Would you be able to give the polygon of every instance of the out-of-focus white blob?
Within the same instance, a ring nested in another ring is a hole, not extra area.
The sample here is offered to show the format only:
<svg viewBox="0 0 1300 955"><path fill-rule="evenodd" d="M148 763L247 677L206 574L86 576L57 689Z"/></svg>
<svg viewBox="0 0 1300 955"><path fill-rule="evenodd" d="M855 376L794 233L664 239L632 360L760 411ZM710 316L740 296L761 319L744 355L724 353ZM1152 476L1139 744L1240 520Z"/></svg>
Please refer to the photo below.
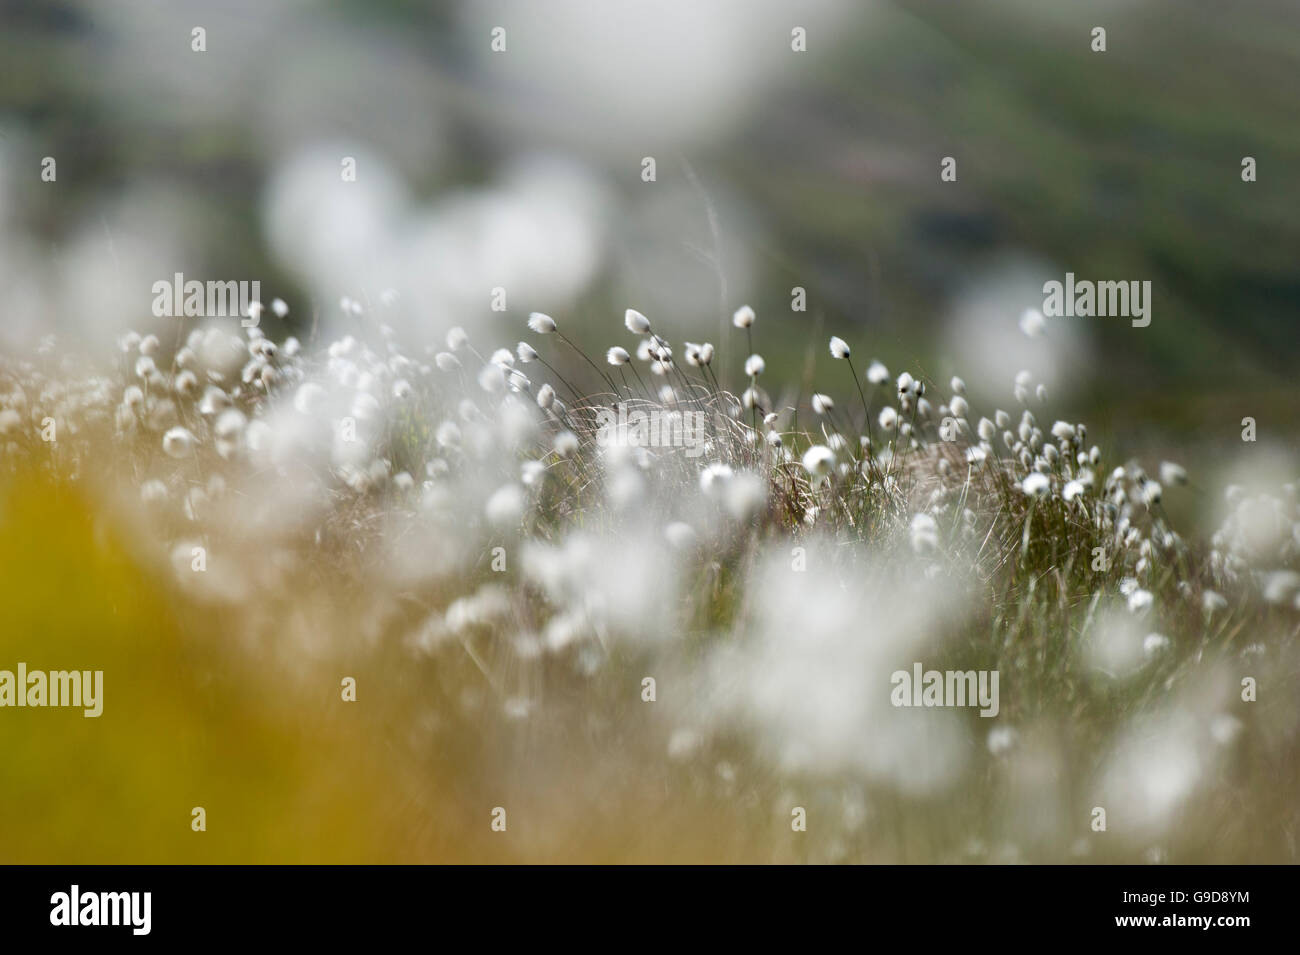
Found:
<svg viewBox="0 0 1300 955"><path fill-rule="evenodd" d="M579 147L626 159L625 143L643 141L647 129L653 129L659 150L695 141L715 142L730 127L743 121L749 108L760 105L774 84L803 78L801 57L829 54L845 34L839 27L868 7L843 0L804 0L795 17L782 0L623 0L608 5L581 0L549 0L545 4L478 0L461 4L462 48L475 56L477 69L491 76L497 89L497 123L514 138L530 135L549 142L558 136ZM817 54L791 51L793 27L806 30L808 48L823 51ZM504 26L505 52L493 51L492 30Z"/></svg>
<svg viewBox="0 0 1300 955"><path fill-rule="evenodd" d="M265 194L264 219L274 250L325 301L337 301L360 290L397 289L402 306L387 317L396 325L414 326L419 315L427 326L428 316L488 316L493 288L505 289L507 307L528 302L567 303L588 285L600 265L610 201L598 175L571 162L540 155L525 156L505 166L490 184L443 194L427 206L414 203L387 158L334 142L298 152L275 172ZM358 172L354 182L342 182L339 163L344 156L354 157ZM338 311L324 314L321 321L336 327L355 319Z"/></svg>
<svg viewBox="0 0 1300 955"><path fill-rule="evenodd" d="M953 612L954 599L925 587L920 573L915 588L857 577L851 589L827 574L792 571L789 552L777 548L758 566L750 592L752 602L735 637L719 644L702 673L695 699L710 721L750 731L757 747L785 771L821 773L855 772L912 794L942 791L959 779L970 751L967 728L970 712L960 708L893 707L891 675L901 669L908 670L935 636L946 613Z"/></svg>
<svg viewBox="0 0 1300 955"><path fill-rule="evenodd" d="M1097 804L1106 807L1109 830L1137 839L1160 835L1177 822L1178 811L1194 793L1208 768L1204 735L1196 719L1180 708L1150 718L1127 724L1104 765Z"/></svg>
<svg viewBox="0 0 1300 955"><path fill-rule="evenodd" d="M1062 279L1065 270L1027 259L1014 258L995 263L957 293L948 306L944 333L948 349L963 356L962 371L967 380L978 385L1004 387L1020 369L1033 368L1035 380L1045 385L1057 399L1065 397L1064 389L1088 365L1092 332L1088 326L1100 319L1045 317L1042 329L1032 317L1027 323L1024 316L1027 309L1040 310L1044 299L1043 284L1051 278Z"/></svg>
<svg viewBox="0 0 1300 955"><path fill-rule="evenodd" d="M1084 659L1097 676L1110 679L1122 679L1135 673L1146 660L1144 645L1145 637L1150 631L1137 616L1124 612L1117 607L1108 607L1097 614L1084 638Z"/></svg>

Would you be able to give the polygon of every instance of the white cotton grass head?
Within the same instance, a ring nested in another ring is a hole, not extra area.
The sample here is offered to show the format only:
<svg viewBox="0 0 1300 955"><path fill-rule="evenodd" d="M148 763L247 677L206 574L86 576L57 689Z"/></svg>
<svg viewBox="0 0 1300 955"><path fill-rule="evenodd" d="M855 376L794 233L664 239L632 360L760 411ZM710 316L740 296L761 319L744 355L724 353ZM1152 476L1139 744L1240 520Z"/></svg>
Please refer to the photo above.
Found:
<svg viewBox="0 0 1300 955"><path fill-rule="evenodd" d="M701 490L707 495L713 496L721 492L723 488L733 475L733 471L730 466L722 463L714 463L707 466L700 474L699 482Z"/></svg>
<svg viewBox="0 0 1300 955"><path fill-rule="evenodd" d="M1021 489L1029 498L1038 499L1047 497L1050 492L1051 483L1047 475L1035 471L1026 476L1021 483Z"/></svg>
<svg viewBox="0 0 1300 955"><path fill-rule="evenodd" d="M824 415L834 407L834 402L829 396L819 393L814 393L811 398L811 405L814 411L820 415Z"/></svg>
<svg viewBox="0 0 1300 955"><path fill-rule="evenodd" d="M748 357L745 363L745 374L751 378L754 378L762 374L765 369L765 361L760 355L755 354Z"/></svg>
<svg viewBox="0 0 1300 955"><path fill-rule="evenodd" d="M628 330L634 334L641 335L649 334L651 327L650 322L643 314L636 310L628 308L625 312L624 323Z"/></svg>
<svg viewBox="0 0 1300 955"><path fill-rule="evenodd" d="M1168 637L1158 633L1151 633L1144 638L1143 645L1144 654L1149 658L1159 656L1170 648L1171 642Z"/></svg>
<svg viewBox="0 0 1300 955"><path fill-rule="evenodd" d="M481 368L477 378L479 386L486 392L493 394L498 394L505 391L507 383L505 375L505 369L502 365L495 362L489 362Z"/></svg>
<svg viewBox="0 0 1300 955"><path fill-rule="evenodd" d="M1067 422L1058 419L1051 427L1051 434L1060 441L1075 441L1077 433L1075 427Z"/></svg>
<svg viewBox="0 0 1300 955"><path fill-rule="evenodd" d="M1159 468L1160 479L1163 484L1170 486L1187 484L1188 478L1185 468L1174 462L1162 461Z"/></svg>
<svg viewBox="0 0 1300 955"><path fill-rule="evenodd" d="M899 418L897 410L891 406L885 406L879 413L878 418L878 422L880 426L884 431L892 433L897 427Z"/></svg>
<svg viewBox="0 0 1300 955"><path fill-rule="evenodd" d="M917 513L912 518L909 525L910 544L914 552L918 554L924 554L939 550L938 524L931 515L925 513Z"/></svg>
<svg viewBox="0 0 1300 955"><path fill-rule="evenodd" d="M1144 503L1149 507L1154 507L1160 503L1163 495L1163 489L1161 483L1154 481L1148 480L1142 483L1141 492Z"/></svg>
<svg viewBox="0 0 1300 955"><path fill-rule="evenodd" d="M193 454L197 445L197 441L194 435L186 428L179 425L168 430L164 435L162 445L164 453L175 459L182 459Z"/></svg>
<svg viewBox="0 0 1300 955"><path fill-rule="evenodd" d="M732 322L735 327L741 329L747 329L753 326L756 319L755 313L752 307L745 305L735 311L732 318Z"/></svg>
<svg viewBox="0 0 1300 955"><path fill-rule="evenodd" d="M1228 602L1222 595L1215 591L1211 590L1205 590L1201 597L1201 601L1202 611L1207 615L1212 615L1227 608Z"/></svg>
<svg viewBox="0 0 1300 955"><path fill-rule="evenodd" d="M569 458L578 452L580 445L579 439L573 432L567 430L557 433L553 441L553 448L558 457Z"/></svg>
<svg viewBox="0 0 1300 955"><path fill-rule="evenodd" d="M453 352L457 351L467 346L469 342L468 336L464 329L458 325L448 330L445 341L448 349Z"/></svg>
<svg viewBox="0 0 1300 955"><path fill-rule="evenodd" d="M235 408L230 408L225 410L218 415L213 425L214 442L219 455L224 458L230 458L238 451L247 423L247 419L243 412Z"/></svg>
<svg viewBox="0 0 1300 955"><path fill-rule="evenodd" d="M887 367L878 360L873 360L867 369L865 375L866 380L871 384L875 386L884 386L888 384L891 377Z"/></svg>
<svg viewBox="0 0 1300 955"><path fill-rule="evenodd" d="M1028 337L1035 338L1042 336L1046 330L1046 322L1041 312L1035 309L1027 309L1021 315L1018 321L1018 325L1022 333Z"/></svg>
<svg viewBox="0 0 1300 955"><path fill-rule="evenodd" d="M485 506L485 513L489 522L495 526L504 528L518 525L524 514L526 503L525 491L517 484L508 484L498 489L488 500Z"/></svg>
<svg viewBox="0 0 1300 955"><path fill-rule="evenodd" d="M606 359L609 364L613 366L622 366L626 365L631 361L631 357L627 350L619 346L614 346L609 348L606 354Z"/></svg>
<svg viewBox="0 0 1300 955"><path fill-rule="evenodd" d="M441 371L450 372L455 370L461 367L461 362L455 355L450 352L442 351L435 354L435 364Z"/></svg>
<svg viewBox="0 0 1300 955"><path fill-rule="evenodd" d="M531 312L527 321L528 327L537 334L549 334L555 332L557 327L556 323L552 317L544 313L538 312Z"/></svg>
<svg viewBox="0 0 1300 955"><path fill-rule="evenodd" d="M829 351L833 358L838 359L847 359L850 355L850 348L846 341L837 336L831 336L829 344Z"/></svg>
<svg viewBox="0 0 1300 955"><path fill-rule="evenodd" d="M813 445L803 454L802 465L809 475L815 486L828 479L832 475L836 461L835 454L829 447L822 445Z"/></svg>
<svg viewBox="0 0 1300 955"><path fill-rule="evenodd" d="M551 408L555 399L555 392L553 387L548 383L544 383L538 390L536 396L536 400L539 407L544 410Z"/></svg>
<svg viewBox="0 0 1300 955"><path fill-rule="evenodd" d="M516 350L516 354L520 363L530 363L538 360L539 357L537 352L531 345L526 342L520 341L517 346Z"/></svg>

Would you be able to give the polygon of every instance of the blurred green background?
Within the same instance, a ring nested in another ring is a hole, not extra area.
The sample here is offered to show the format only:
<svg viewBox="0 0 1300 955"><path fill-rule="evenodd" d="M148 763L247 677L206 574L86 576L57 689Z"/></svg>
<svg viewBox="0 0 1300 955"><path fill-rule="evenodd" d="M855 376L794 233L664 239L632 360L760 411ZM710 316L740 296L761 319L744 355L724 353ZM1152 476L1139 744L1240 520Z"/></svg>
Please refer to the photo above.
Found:
<svg viewBox="0 0 1300 955"><path fill-rule="evenodd" d="M1148 0L1132 3L912 2L719 5L711 22L681 5L615 4L601 13L568 12L545 34L537 4L368 2L229 4L6 0L0 7L0 128L10 169L50 154L61 160L58 188L39 188L29 164L9 194L7 226L55 257L113 199L142 182L168 189L189 229L185 261L195 274L257 277L295 303L321 293L269 243L261 210L267 178L291 150L324 138L359 144L393 163L415 203L492 181L495 170L521 152L545 150L575 158L610 191L619 220L589 278L547 301L512 301L516 318L539 306L602 323L593 348L612 337L621 308L634 303L652 317L661 301L683 332L716 333L718 316L747 301L758 307L769 365L786 372L819 321L897 363L960 364L960 348L939 334L949 303L1011 256L1053 264L1043 274L1150 279L1156 291L1154 324L1141 332L1095 319L1085 331L1097 360L1071 371L1069 389L1083 404L1192 425L1226 394L1293 408L1298 237L1295 216L1300 137L1293 96L1300 69L1300 6L1281 0L1224 5L1210 0ZM646 59L606 77L638 124L675 114L676 120L631 136L609 103L546 84L553 65L588 57L599 71L601 43L625 42L644 17L691 52L716 50L719 68L656 59L660 36L646 35ZM660 188L698 177L698 204L655 224L638 174L642 155L657 156ZM671 86L668 66L696 72L679 82L700 95L665 103L638 99L619 85ZM730 57L749 59L755 95L708 94ZM486 55L488 23L511 29L510 73ZM657 260L623 237L662 226ZM788 25L810 21L808 53L790 53ZM189 53L189 27L207 23L207 58ZM717 265L726 271L729 250L744 259L719 300ZM792 316L787 305L794 284L809 289L809 313ZM1242 184L1239 161L1248 154L1258 160L1259 181ZM939 182L939 159L958 158L958 183ZM684 309L662 289L673 282L695 293ZM1107 27L1108 51L1091 52L1089 29ZM714 234L706 222L708 197L722 197ZM476 316L428 314L427 327ZM278 98L280 113L259 108Z"/></svg>

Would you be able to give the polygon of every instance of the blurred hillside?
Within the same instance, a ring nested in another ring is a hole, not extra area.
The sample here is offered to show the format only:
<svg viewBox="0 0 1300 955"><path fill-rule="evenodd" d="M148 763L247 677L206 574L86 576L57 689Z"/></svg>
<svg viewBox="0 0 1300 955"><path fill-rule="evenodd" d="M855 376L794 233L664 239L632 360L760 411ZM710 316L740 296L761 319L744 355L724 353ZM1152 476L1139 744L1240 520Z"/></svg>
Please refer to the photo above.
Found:
<svg viewBox="0 0 1300 955"><path fill-rule="evenodd" d="M1200 0L1089 4L991 0L789 4L625 5L595 13L576 3L419 4L407 2L251 3L6 0L0 4L0 148L6 326L72 327L93 309L95 330L148 320L148 281L176 272L258 278L295 305L294 327L337 309L333 275L361 284L359 261L391 220L357 207L303 222L303 202L329 208L333 193L313 184L296 203L280 199L291 160L322 143L371 156L386 172L365 202L425 211L392 227L408 256L365 265L389 274L349 293L370 302L396 273L418 284L409 326L429 338L455 323L511 330L534 307L583 323L593 348L603 347L626 304L659 317L674 335L720 338L722 360L737 363L718 327L739 303L760 311L759 345L777 372L799 368L815 327L846 334L890 362L917 361L941 377L969 366L971 300L989 301L1007 329L1048 277L1151 279L1155 318L1147 330L1094 318L1066 332L1057 384L1085 412L1198 430L1226 393L1248 407L1297 410L1288 384L1300 281L1295 217L1300 131L1293 120L1300 6L1281 0L1232 5ZM502 171L538 153L575 162L577 185L533 178L527 188ZM556 202L522 226L499 213L527 190ZM309 234L356 233L305 253L285 251L295 221ZM505 322L488 311L487 288L500 282L513 291ZM34 175L42 155L60 157L58 188L41 188ZM498 22L512 31L510 52L492 60L487 30ZM789 24L808 23L809 53L790 52ZM791 286L809 289L809 313L788 313ZM206 23L209 53L189 51L189 30ZM940 157L958 158L958 183L939 182ZM111 276L131 274L133 249L138 273L117 295L104 291ZM1241 156L1258 159L1259 182L1240 182ZM658 157L658 182L639 181L642 156ZM1089 50L1091 26L1108 28L1106 53Z"/></svg>

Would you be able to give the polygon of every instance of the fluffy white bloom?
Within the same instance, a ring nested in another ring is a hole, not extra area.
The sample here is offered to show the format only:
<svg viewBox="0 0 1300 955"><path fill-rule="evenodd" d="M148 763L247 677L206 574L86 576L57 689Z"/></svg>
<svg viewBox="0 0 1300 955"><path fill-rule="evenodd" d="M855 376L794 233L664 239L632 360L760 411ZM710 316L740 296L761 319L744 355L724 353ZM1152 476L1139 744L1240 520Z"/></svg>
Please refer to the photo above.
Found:
<svg viewBox="0 0 1300 955"><path fill-rule="evenodd" d="M715 494L732 477L733 471L727 464L715 463L707 466L700 474L700 489L707 494Z"/></svg>
<svg viewBox="0 0 1300 955"><path fill-rule="evenodd" d="M1227 600L1220 594L1212 590L1206 590L1202 595L1201 601L1203 612L1207 614L1212 614L1225 609L1228 605Z"/></svg>
<svg viewBox="0 0 1300 955"><path fill-rule="evenodd" d="M436 441L440 447L447 448L459 446L462 437L461 428L453 421L445 421L439 425L435 435Z"/></svg>
<svg viewBox="0 0 1300 955"><path fill-rule="evenodd" d="M1149 611L1154 602L1154 595L1148 590L1137 588L1127 595L1127 605L1130 612L1136 615L1142 615Z"/></svg>
<svg viewBox="0 0 1300 955"><path fill-rule="evenodd" d="M548 315L538 312L532 312L527 321L528 327L537 334L548 334L554 332L557 326L554 320Z"/></svg>
<svg viewBox="0 0 1300 955"><path fill-rule="evenodd" d="M439 369L445 372L453 371L461 366L461 362L455 355L450 352L443 351L436 354L435 359L435 363Z"/></svg>
<svg viewBox="0 0 1300 955"><path fill-rule="evenodd" d="M556 435L553 444L555 453L561 457L569 457L576 453L579 449L579 440L573 432L565 430Z"/></svg>
<svg viewBox="0 0 1300 955"><path fill-rule="evenodd" d="M224 458L229 458L237 451L247 423L247 418L242 412L235 408L230 408L223 411L216 419L213 426L213 433L217 451Z"/></svg>
<svg viewBox="0 0 1300 955"><path fill-rule="evenodd" d="M849 357L850 353L850 347L843 339L836 336L832 336L829 343L830 354L836 359L845 359Z"/></svg>
<svg viewBox="0 0 1300 955"><path fill-rule="evenodd" d="M164 436L162 446L164 451L168 456L178 459L189 456L194 452L197 442L195 437L187 428L176 426L167 431Z"/></svg>
<svg viewBox="0 0 1300 955"><path fill-rule="evenodd" d="M823 445L813 445L803 454L802 465L813 479L814 485L831 476L835 462L835 454L830 448Z"/></svg>
<svg viewBox="0 0 1300 955"><path fill-rule="evenodd" d="M1077 435L1074 426L1062 420L1058 420L1051 426L1051 432L1054 437L1061 441L1073 441Z"/></svg>
<svg viewBox="0 0 1300 955"><path fill-rule="evenodd" d="M1020 330L1028 337L1040 337L1046 329L1046 322L1041 312L1035 309L1028 309L1022 313L1018 322Z"/></svg>
<svg viewBox="0 0 1300 955"><path fill-rule="evenodd" d="M986 743L990 753L995 756L1001 755L1011 750L1018 741L1018 733L1015 728L1006 726L996 726L989 731Z"/></svg>
<svg viewBox="0 0 1300 955"><path fill-rule="evenodd" d="M756 317L755 312L750 306L746 305L735 311L732 320L734 327L742 329L748 329L754 324Z"/></svg>
<svg viewBox="0 0 1300 955"><path fill-rule="evenodd" d="M627 350L619 346L615 346L608 349L606 357L608 364L615 366L620 366L628 364L632 358Z"/></svg>
<svg viewBox="0 0 1300 955"><path fill-rule="evenodd" d="M553 404L555 397L555 393L553 388L549 383L545 383L538 389L536 400L539 407L543 409L549 409Z"/></svg>
<svg viewBox="0 0 1300 955"><path fill-rule="evenodd" d="M1085 487L1083 483L1076 479L1067 482L1063 489L1062 494L1063 499L1070 502L1084 493Z"/></svg>
<svg viewBox="0 0 1300 955"><path fill-rule="evenodd" d="M939 547L938 528L937 523L931 515L924 513L917 513L912 518L909 527L909 532L911 547L918 554L935 550Z"/></svg>
<svg viewBox="0 0 1300 955"><path fill-rule="evenodd" d="M865 374L866 380L872 384L878 386L887 385L890 379L890 374L886 366L878 360L873 360L870 364Z"/></svg>
<svg viewBox="0 0 1300 955"><path fill-rule="evenodd" d="M272 311L277 317L282 318L286 317L289 313L289 305L282 299L278 297L273 299L271 306Z"/></svg>
<svg viewBox="0 0 1300 955"><path fill-rule="evenodd" d="M823 394L816 393L811 396L811 405L814 411L818 414L824 414L829 410L833 408L834 404L831 398Z"/></svg>
<svg viewBox="0 0 1300 955"><path fill-rule="evenodd" d="M529 363L537 360L539 356L535 349L526 342L522 341L518 343L516 351L519 361L523 363Z"/></svg>
<svg viewBox="0 0 1300 955"><path fill-rule="evenodd" d="M745 374L752 378L762 374L765 369L765 361L760 355L754 354L749 357L745 363Z"/></svg>
<svg viewBox="0 0 1300 955"><path fill-rule="evenodd" d="M303 415L314 415L322 408L327 396L324 388L313 382L307 382L300 386L295 395L293 402L294 408Z"/></svg>
<svg viewBox="0 0 1300 955"><path fill-rule="evenodd" d="M643 314L633 309L627 309L625 313L625 327L634 334L645 335L650 331L650 322Z"/></svg>
<svg viewBox="0 0 1300 955"><path fill-rule="evenodd" d="M523 515L526 499L523 489L516 484L508 484L498 489L489 499L485 507L485 513L490 523L499 527L506 527L517 525Z"/></svg>
<svg viewBox="0 0 1300 955"><path fill-rule="evenodd" d="M1153 506L1160 503L1162 496L1162 487L1158 482L1148 480L1142 484L1142 496L1145 503L1149 506Z"/></svg>
<svg viewBox="0 0 1300 955"><path fill-rule="evenodd" d="M988 419L982 417L979 422L977 428L980 439L987 442L992 442L995 438L997 434L997 429L993 422Z"/></svg>
<svg viewBox="0 0 1300 955"><path fill-rule="evenodd" d="M469 344L469 339L467 334L464 329L459 326L455 326L449 330L446 336L446 345L450 351L457 351Z"/></svg>
<svg viewBox="0 0 1300 955"><path fill-rule="evenodd" d="M959 395L954 395L950 403L950 410L953 416L960 419L965 419L969 413L969 405L965 398Z"/></svg>
<svg viewBox="0 0 1300 955"><path fill-rule="evenodd" d="M1168 649L1172 643L1167 636L1156 633L1151 633L1144 638L1143 645L1143 651L1147 657L1152 657L1157 655Z"/></svg>
<svg viewBox="0 0 1300 955"><path fill-rule="evenodd" d="M1186 485L1188 478L1186 470L1180 465L1173 462L1165 461L1160 464L1159 470L1161 482L1166 485Z"/></svg>
<svg viewBox="0 0 1300 955"><path fill-rule="evenodd" d="M688 524L679 521L672 522L665 526L664 532L666 540L676 549L684 549L692 545L696 539L696 534L693 528Z"/></svg>
<svg viewBox="0 0 1300 955"><path fill-rule="evenodd" d="M1021 489L1028 496L1034 498L1044 498L1050 493L1050 480L1046 475L1039 472L1033 472L1025 477L1021 483Z"/></svg>
<svg viewBox="0 0 1300 955"><path fill-rule="evenodd" d="M1286 569L1265 574L1261 579L1263 596L1267 602L1275 604L1289 604L1300 590L1300 575Z"/></svg>
<svg viewBox="0 0 1300 955"><path fill-rule="evenodd" d="M880 425L886 432L890 432L894 431L898 423L898 412L891 406L885 406L880 412L878 416L878 421Z"/></svg>

